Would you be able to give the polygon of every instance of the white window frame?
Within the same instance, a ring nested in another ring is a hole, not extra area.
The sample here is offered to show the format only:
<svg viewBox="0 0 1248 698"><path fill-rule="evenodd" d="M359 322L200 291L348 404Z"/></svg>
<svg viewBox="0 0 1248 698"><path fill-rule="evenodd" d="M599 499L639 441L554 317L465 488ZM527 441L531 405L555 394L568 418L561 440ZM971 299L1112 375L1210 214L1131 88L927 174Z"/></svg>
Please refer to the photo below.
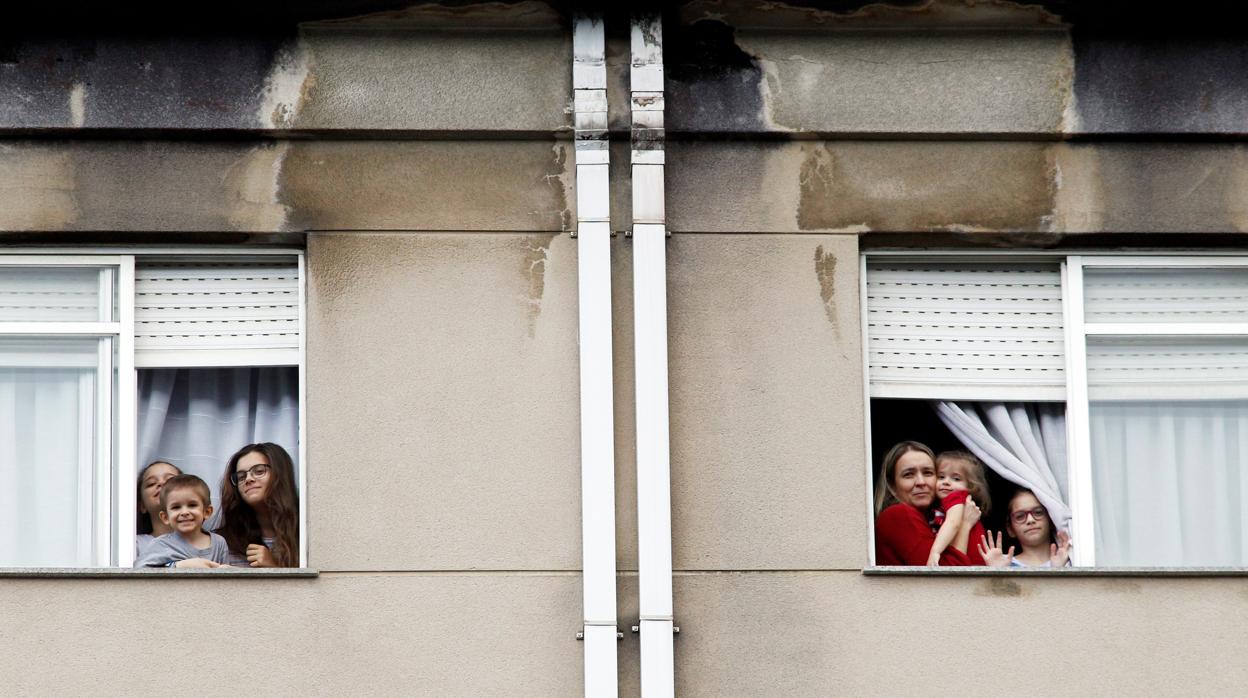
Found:
<svg viewBox="0 0 1248 698"><path fill-rule="evenodd" d="M122 514L136 511L137 449L137 369L135 363L135 261L147 257L193 257L200 256L279 257L296 258L298 274L298 469L300 505L299 567L308 568L306 420L306 257L303 249L196 246L189 247L6 248L0 251L0 266L91 267L112 268L116 277L116 298L112 294L112 281L100 283L108 286L108 294L101 294L101 313L111 313L115 301L118 316L105 322L0 322L0 336L41 335L115 337L117 381L116 411L113 415L112 379L113 352L100 351L100 389L97 393L97 455L93 491L79 493L80 501L91 496L96 508L94 527L94 567L131 568L134 562L135 517ZM225 368L289 365L275 362L265 350L236 353L229 362L211 364ZM113 437L116 433L116 464L113 460Z"/></svg>
<svg viewBox="0 0 1248 698"><path fill-rule="evenodd" d="M876 474L871 439L871 390L869 332L867 312L867 260L888 257L903 257L935 261L1051 261L1061 266L1066 364L1066 394L1067 454L1069 493L1072 515L1073 563L1080 567L1096 567L1095 514L1092 481L1090 419L1088 397L1087 354L1088 337L1140 336L1157 337L1190 337L1197 336L1248 337L1248 323L1086 323L1084 317L1083 270L1091 268L1248 268L1248 253L1236 251L1168 250L1127 253L1095 250L1066 252L1038 251L879 250L860 253L859 268L863 389L865 420L865 457L867 482L872 483ZM875 567L874 487L868 487L866 494L868 517L868 561Z"/></svg>

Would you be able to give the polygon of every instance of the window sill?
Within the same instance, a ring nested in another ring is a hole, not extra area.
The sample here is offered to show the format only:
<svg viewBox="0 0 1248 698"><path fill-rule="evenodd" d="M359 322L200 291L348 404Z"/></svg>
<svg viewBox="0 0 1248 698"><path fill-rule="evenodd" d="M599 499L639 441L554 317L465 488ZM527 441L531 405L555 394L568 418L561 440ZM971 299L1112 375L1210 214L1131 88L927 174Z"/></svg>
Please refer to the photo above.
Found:
<svg viewBox="0 0 1248 698"><path fill-rule="evenodd" d="M0 578L148 578L169 579L193 577L198 578L284 578L315 578L319 576L319 571L311 568L233 568L213 569L123 568L80 568L33 567L29 568L0 568Z"/></svg>
<svg viewBox="0 0 1248 698"><path fill-rule="evenodd" d="M1049 576L1072 577L1248 577L1248 567L1121 567L1016 568L968 567L878 566L863 568L863 574L870 576L941 576L964 577L1026 576L1033 577Z"/></svg>

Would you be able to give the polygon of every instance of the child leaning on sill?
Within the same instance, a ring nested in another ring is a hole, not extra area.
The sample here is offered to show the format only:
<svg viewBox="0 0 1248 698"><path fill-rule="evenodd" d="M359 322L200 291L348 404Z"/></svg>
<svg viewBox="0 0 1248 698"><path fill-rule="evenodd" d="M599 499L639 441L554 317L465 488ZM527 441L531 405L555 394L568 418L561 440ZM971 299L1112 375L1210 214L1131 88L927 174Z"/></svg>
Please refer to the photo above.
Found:
<svg viewBox="0 0 1248 698"><path fill-rule="evenodd" d="M156 538L136 563L135 567L217 568L225 566L229 555L228 544L221 536L203 530L203 524L212 512L209 488L203 480L193 475L179 475L167 480L160 491L160 519L173 530Z"/></svg>

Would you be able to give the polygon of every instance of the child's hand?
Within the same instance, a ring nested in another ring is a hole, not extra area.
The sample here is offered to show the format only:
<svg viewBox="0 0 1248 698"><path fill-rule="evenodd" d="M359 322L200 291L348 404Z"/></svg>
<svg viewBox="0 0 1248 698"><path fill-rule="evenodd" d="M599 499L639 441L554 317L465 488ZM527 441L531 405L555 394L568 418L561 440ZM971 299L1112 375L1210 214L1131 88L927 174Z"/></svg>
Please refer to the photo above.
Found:
<svg viewBox="0 0 1248 698"><path fill-rule="evenodd" d="M939 553L933 553L928 557L927 565L931 567L935 567L939 565Z"/></svg>
<svg viewBox="0 0 1248 698"><path fill-rule="evenodd" d="M192 558L179 561L173 565L178 568L218 568L224 566L220 564L207 559L199 558Z"/></svg>
<svg viewBox="0 0 1248 698"><path fill-rule="evenodd" d="M269 548L263 545L257 544L249 544L246 551L248 561L251 567L277 567L276 563Z"/></svg>
<svg viewBox="0 0 1248 698"><path fill-rule="evenodd" d="M1071 543L1069 534L1065 530L1057 532L1057 544L1051 544L1050 549L1050 563L1053 568L1064 568L1069 560L1069 551Z"/></svg>
<svg viewBox="0 0 1248 698"><path fill-rule="evenodd" d="M1010 547L1007 554L1002 552L1002 535L999 531L994 542L991 531L983 535L978 543L978 549L987 566L998 567L1008 567L1012 562L1014 555L1014 546Z"/></svg>
<svg viewBox="0 0 1248 698"><path fill-rule="evenodd" d="M982 512L972 498L968 497L965 502L964 506L963 515L962 526L969 528L980 520Z"/></svg>

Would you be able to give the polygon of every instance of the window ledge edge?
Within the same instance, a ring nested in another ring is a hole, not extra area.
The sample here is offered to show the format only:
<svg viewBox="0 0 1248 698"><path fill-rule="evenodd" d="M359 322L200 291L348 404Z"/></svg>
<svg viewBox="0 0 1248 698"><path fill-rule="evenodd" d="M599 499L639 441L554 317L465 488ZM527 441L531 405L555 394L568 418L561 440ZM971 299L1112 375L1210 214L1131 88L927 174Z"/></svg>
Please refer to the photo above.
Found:
<svg viewBox="0 0 1248 698"><path fill-rule="evenodd" d="M239 568L217 569L117 568L92 568L26 567L24 568L0 568L0 578L94 578L117 579L149 578L162 579L207 578L222 579L251 578L319 578L319 570L311 568Z"/></svg>
<svg viewBox="0 0 1248 698"><path fill-rule="evenodd" d="M900 566L870 566L862 569L863 576L924 576L977 577L1016 576L1041 577L1185 577L1248 577L1248 567L1083 567L1049 568L944 567Z"/></svg>

